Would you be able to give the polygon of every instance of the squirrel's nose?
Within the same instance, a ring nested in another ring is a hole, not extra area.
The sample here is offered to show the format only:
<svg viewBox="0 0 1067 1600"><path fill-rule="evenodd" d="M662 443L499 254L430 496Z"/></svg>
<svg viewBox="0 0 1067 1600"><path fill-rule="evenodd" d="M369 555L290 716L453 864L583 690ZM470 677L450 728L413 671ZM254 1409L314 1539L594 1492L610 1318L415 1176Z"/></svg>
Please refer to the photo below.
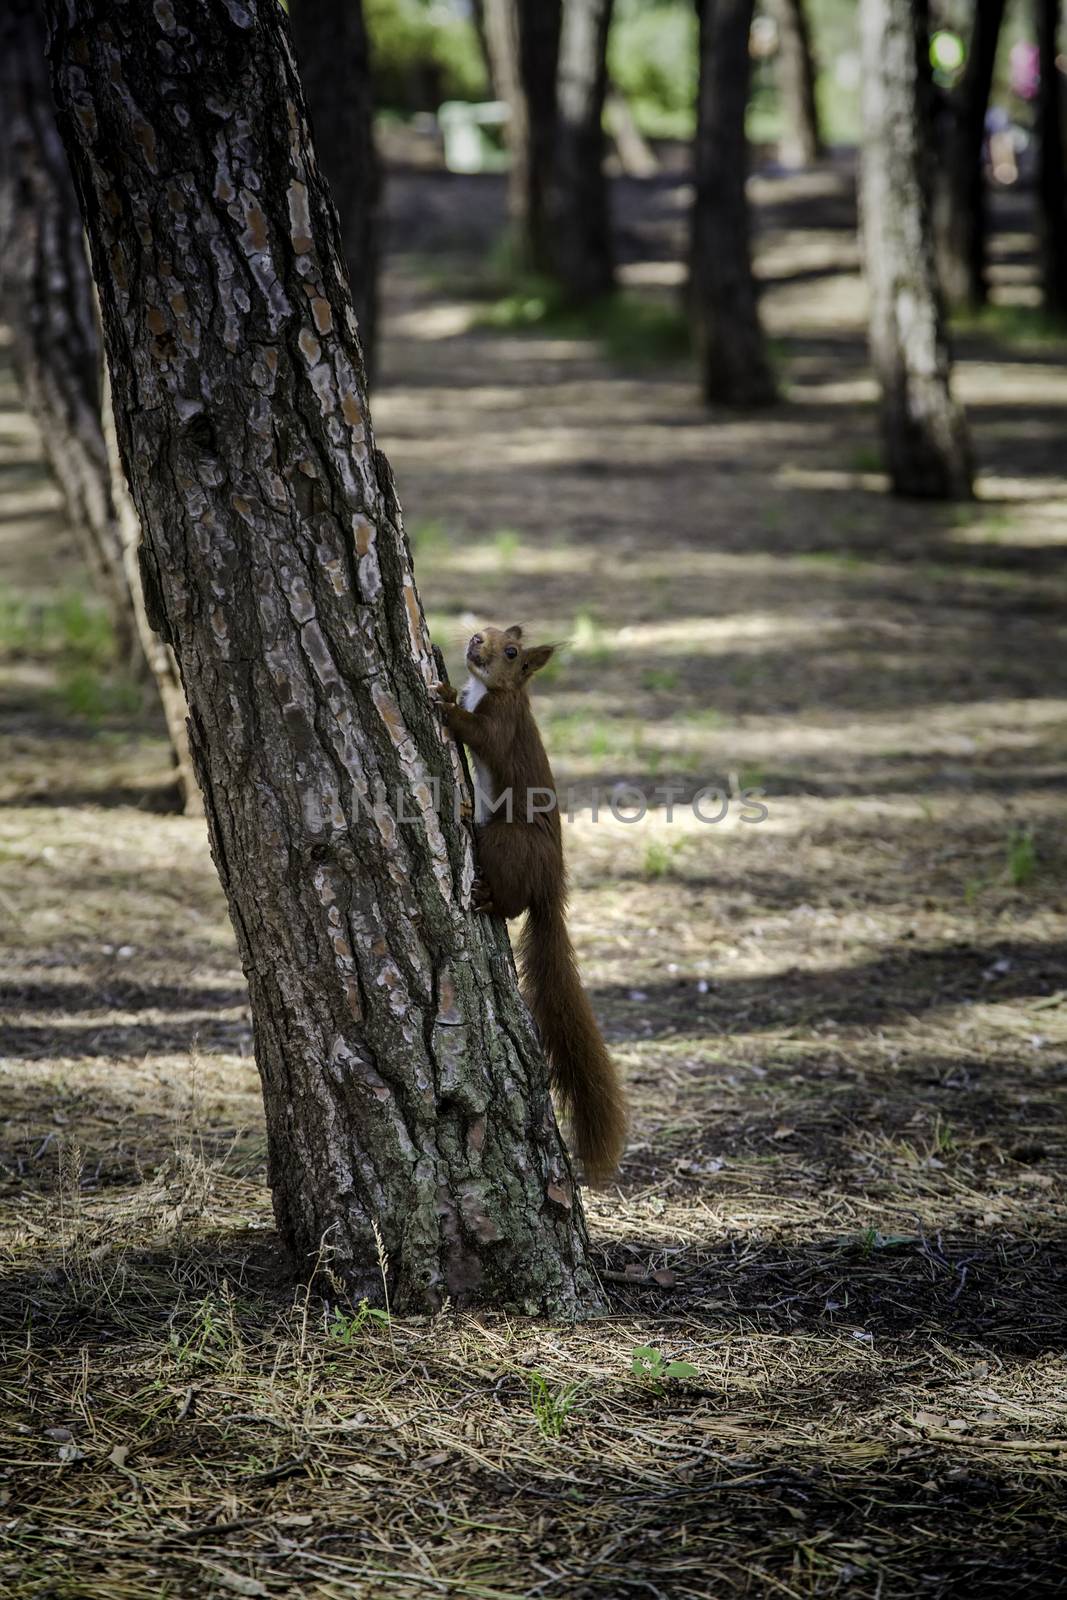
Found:
<svg viewBox="0 0 1067 1600"><path fill-rule="evenodd" d="M470 644L472 646L479 646L483 641L483 637L481 634L477 634L471 637Z"/></svg>

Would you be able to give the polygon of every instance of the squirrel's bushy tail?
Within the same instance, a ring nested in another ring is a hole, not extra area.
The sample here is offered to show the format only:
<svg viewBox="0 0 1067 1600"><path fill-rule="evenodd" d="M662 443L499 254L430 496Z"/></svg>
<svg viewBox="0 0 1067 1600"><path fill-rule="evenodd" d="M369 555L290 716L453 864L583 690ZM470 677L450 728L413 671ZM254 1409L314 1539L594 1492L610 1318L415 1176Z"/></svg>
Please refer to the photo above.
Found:
<svg viewBox="0 0 1067 1600"><path fill-rule="evenodd" d="M619 1079L581 982L562 906L536 902L530 906L518 944L518 961L523 994L536 1020L550 1064L551 1082L572 1124L574 1142L590 1183L600 1183L612 1177L625 1147L626 1113Z"/></svg>

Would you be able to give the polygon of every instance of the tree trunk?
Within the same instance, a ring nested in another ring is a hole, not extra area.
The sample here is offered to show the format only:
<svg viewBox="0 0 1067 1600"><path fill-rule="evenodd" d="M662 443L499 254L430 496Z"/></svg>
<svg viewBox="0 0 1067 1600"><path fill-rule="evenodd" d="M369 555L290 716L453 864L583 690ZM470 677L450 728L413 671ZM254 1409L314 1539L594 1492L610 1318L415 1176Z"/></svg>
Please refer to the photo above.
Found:
<svg viewBox="0 0 1067 1600"><path fill-rule="evenodd" d="M984 304L987 297L986 268L986 201L982 157L986 119L1005 0L976 0L969 50L962 80L944 106L944 158L939 165L935 205L936 242L939 277L945 298L951 304L973 310Z"/></svg>
<svg viewBox="0 0 1067 1600"><path fill-rule="evenodd" d="M154 628L149 617L141 571L142 542L140 521L128 487L118 447L110 382L106 362L102 361L102 426L108 457L112 502L121 541L127 590L141 647L157 688L170 740L176 778L185 816L203 815L203 803L192 762L188 732L188 713L178 665L172 648Z"/></svg>
<svg viewBox="0 0 1067 1600"><path fill-rule="evenodd" d="M1065 176L1061 74L1056 65L1058 32L1060 17L1060 0L1036 0L1036 24L1039 50L1040 82L1036 111L1038 150L1038 222L1041 284L1045 309L1054 316L1067 317L1067 195L1065 191Z"/></svg>
<svg viewBox="0 0 1067 1600"><path fill-rule="evenodd" d="M784 128L779 153L783 166L804 167L816 162L822 151L816 96L816 75L804 0L776 0L775 13L779 31L778 82Z"/></svg>
<svg viewBox="0 0 1067 1600"><path fill-rule="evenodd" d="M69 520L93 585L105 605L120 655L137 671L141 669L110 490L107 456L100 423L99 354L92 285L81 219L53 109L45 56L44 28L36 0L8 0L0 24L0 96L5 126L0 152L4 176L0 191L0 309L10 332L14 367L25 405L38 426L49 465L63 495Z"/></svg>
<svg viewBox="0 0 1067 1600"><path fill-rule="evenodd" d="M279 1230L306 1270L323 1257L357 1294L379 1295L379 1231L393 1309L423 1312L451 1299L570 1315L596 1302L582 1210L552 1113L544 1059L517 991L505 925L471 914L472 840L452 812L462 774L455 745L443 735L427 690L436 673L387 461L375 450L336 215L314 159L286 21L277 1L51 0L55 93L89 228L102 305L119 443L144 533L153 618L177 653L190 705L190 736L212 843L249 985L268 1130L269 1172Z"/></svg>
<svg viewBox="0 0 1067 1600"><path fill-rule="evenodd" d="M302 81L313 128L316 152L339 214L343 247L368 379L373 379L376 347L377 290L377 218L380 195L380 169L373 136L373 107L367 37L361 0L292 0L289 10Z"/></svg>
<svg viewBox="0 0 1067 1600"><path fill-rule="evenodd" d="M550 233L550 190L557 114L557 71L561 26L561 0L484 0L484 22L495 93L509 108L507 139L511 160L508 191L511 246L515 265L523 269L549 274L554 267Z"/></svg>
<svg viewBox="0 0 1067 1600"><path fill-rule="evenodd" d="M870 349L881 390L882 427L891 483L898 494L935 498L966 498L972 493L970 453L965 419L950 394L950 359L936 279L926 167L921 62L926 60L926 7L911 0L861 0L864 135L861 158L862 234L870 309Z"/></svg>
<svg viewBox="0 0 1067 1600"><path fill-rule="evenodd" d="M736 406L764 405L775 400L775 389L760 322L750 252L746 180L748 157L745 124L749 77L749 38L754 0L700 0L700 65L697 124L694 150L696 191L692 219L690 298L706 399Z"/></svg>
<svg viewBox="0 0 1067 1600"><path fill-rule="evenodd" d="M557 126L552 178L553 201L551 234L554 274L568 300L579 304L611 291L614 280L607 177L604 171L603 115L607 83L606 50L613 0L564 0L557 81Z"/></svg>

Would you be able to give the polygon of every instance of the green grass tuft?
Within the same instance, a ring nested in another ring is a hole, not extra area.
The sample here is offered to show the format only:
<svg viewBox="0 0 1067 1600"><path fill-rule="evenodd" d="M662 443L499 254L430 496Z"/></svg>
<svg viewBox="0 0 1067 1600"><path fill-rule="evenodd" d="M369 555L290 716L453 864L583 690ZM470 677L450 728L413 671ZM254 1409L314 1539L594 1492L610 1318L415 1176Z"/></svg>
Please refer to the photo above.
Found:
<svg viewBox="0 0 1067 1600"><path fill-rule="evenodd" d="M1036 875L1038 862L1034 838L1028 830L1020 828L1013 831L1009 837L1007 848L1007 874L1014 887L1023 887L1029 884Z"/></svg>
<svg viewBox="0 0 1067 1600"><path fill-rule="evenodd" d="M76 591L61 592L42 600L35 600L0 590L0 651L14 655L60 660L74 666L104 668L114 661L115 645L109 618L101 605Z"/></svg>
<svg viewBox="0 0 1067 1600"><path fill-rule="evenodd" d="M645 366L685 360L693 350L689 327L681 307L673 301L620 292L579 307L567 302L557 287L546 279L520 277L509 290L483 313L478 324L495 329L598 341L608 358L621 366Z"/></svg>
<svg viewBox="0 0 1067 1600"><path fill-rule="evenodd" d="M952 325L955 332L984 334L1013 343L1026 344L1067 344L1067 319L1051 313L1039 306L1015 304L989 304L977 311L958 309L952 315Z"/></svg>

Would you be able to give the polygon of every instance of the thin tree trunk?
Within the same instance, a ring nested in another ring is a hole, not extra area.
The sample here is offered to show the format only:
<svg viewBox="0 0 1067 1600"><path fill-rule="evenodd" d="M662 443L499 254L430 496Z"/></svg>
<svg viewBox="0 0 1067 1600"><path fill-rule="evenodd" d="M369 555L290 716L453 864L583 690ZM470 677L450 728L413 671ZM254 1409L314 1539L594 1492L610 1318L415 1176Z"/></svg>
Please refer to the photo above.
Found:
<svg viewBox="0 0 1067 1600"><path fill-rule="evenodd" d="M557 115L557 70L561 25L561 0L484 0L484 24L496 96L508 104L507 142L511 157L508 192L511 246L516 266L543 273L552 272L553 256L550 235L550 190Z"/></svg>
<svg viewBox="0 0 1067 1600"><path fill-rule="evenodd" d="M870 349L881 391L882 428L891 483L898 494L935 498L966 498L972 493L970 452L965 419L950 395L950 359L936 278L926 167L921 62L925 60L927 32L925 6L912 0L861 0L864 135L861 158L862 235L870 309Z"/></svg>
<svg viewBox="0 0 1067 1600"><path fill-rule="evenodd" d="M943 292L949 304L975 310L987 300L986 263L987 211L982 157L986 119L1005 0L976 0L969 50L962 79L944 107L944 157L939 166L935 202L935 218L938 271Z"/></svg>
<svg viewBox="0 0 1067 1600"><path fill-rule="evenodd" d="M661 167L655 153L641 131L625 96L619 91L609 87L606 97L605 120L614 143L617 156L623 171L629 177L647 178L655 175Z"/></svg>
<svg viewBox="0 0 1067 1600"><path fill-rule="evenodd" d="M754 0L700 0L700 65L697 126L694 150L696 191L692 219L690 298L706 399L736 406L764 405L775 400L775 390L759 316L756 287L751 265L746 180L748 157L745 123L749 77L749 38Z"/></svg>
<svg viewBox="0 0 1067 1600"><path fill-rule="evenodd" d="M804 0L776 0L775 11L779 31L778 82L783 114L784 130L779 151L781 162L788 167L804 167L816 162L822 151L816 96L816 73Z"/></svg>
<svg viewBox="0 0 1067 1600"><path fill-rule="evenodd" d="M1067 316L1067 198L1065 178L1062 87L1061 74L1056 65L1058 32L1060 20L1060 0L1035 0L1040 72L1040 84L1037 103L1038 177L1038 223L1042 293L1045 309L1057 317Z"/></svg>
<svg viewBox="0 0 1067 1600"><path fill-rule="evenodd" d="M373 131L373 104L367 40L362 0L292 0L289 10L304 91L311 118L317 154L339 214L343 246L368 378L373 379L376 349L378 247L377 222L381 182Z"/></svg>
<svg viewBox="0 0 1067 1600"><path fill-rule="evenodd" d="M611 291L614 281L608 186L604 165L603 115L607 81L607 43L613 0L564 0L557 81L558 113L552 179L553 198L551 236L554 274L567 299L579 304Z"/></svg>
<svg viewBox="0 0 1067 1600"><path fill-rule="evenodd" d="M193 767L189 743L187 707L179 669L173 650L156 630L150 620L141 568L143 546L139 517L129 491L118 447L110 383L106 362L102 361L102 426L108 456L112 502L121 541L127 588L140 644L158 690L169 737L184 814L190 816L203 814L203 803Z"/></svg>
<svg viewBox="0 0 1067 1600"><path fill-rule="evenodd" d="M436 673L387 461L375 448L335 210L314 161L286 20L276 1L49 0L56 97L89 229L104 322L119 444L145 536L155 618L178 657L189 701L191 741L215 856L248 979L267 1120L270 1180L280 1232L307 1269L323 1254L357 1294L380 1295L376 1228L386 1254L391 1305L405 1312L470 1301L571 1315L596 1302L582 1210L552 1113L544 1059L518 994L504 925L471 914L472 842L453 812L460 770L456 747L443 735L427 689Z"/></svg>
<svg viewBox="0 0 1067 1600"><path fill-rule="evenodd" d="M49 465L63 495L69 520L94 588L105 605L120 655L137 671L142 669L125 580L121 545L111 499L107 456L100 424L99 355L92 286L80 214L53 111L45 55L44 27L36 0L7 0L0 26L0 98L5 124L0 153L0 310L11 334L13 362L24 402L38 427Z"/></svg>

